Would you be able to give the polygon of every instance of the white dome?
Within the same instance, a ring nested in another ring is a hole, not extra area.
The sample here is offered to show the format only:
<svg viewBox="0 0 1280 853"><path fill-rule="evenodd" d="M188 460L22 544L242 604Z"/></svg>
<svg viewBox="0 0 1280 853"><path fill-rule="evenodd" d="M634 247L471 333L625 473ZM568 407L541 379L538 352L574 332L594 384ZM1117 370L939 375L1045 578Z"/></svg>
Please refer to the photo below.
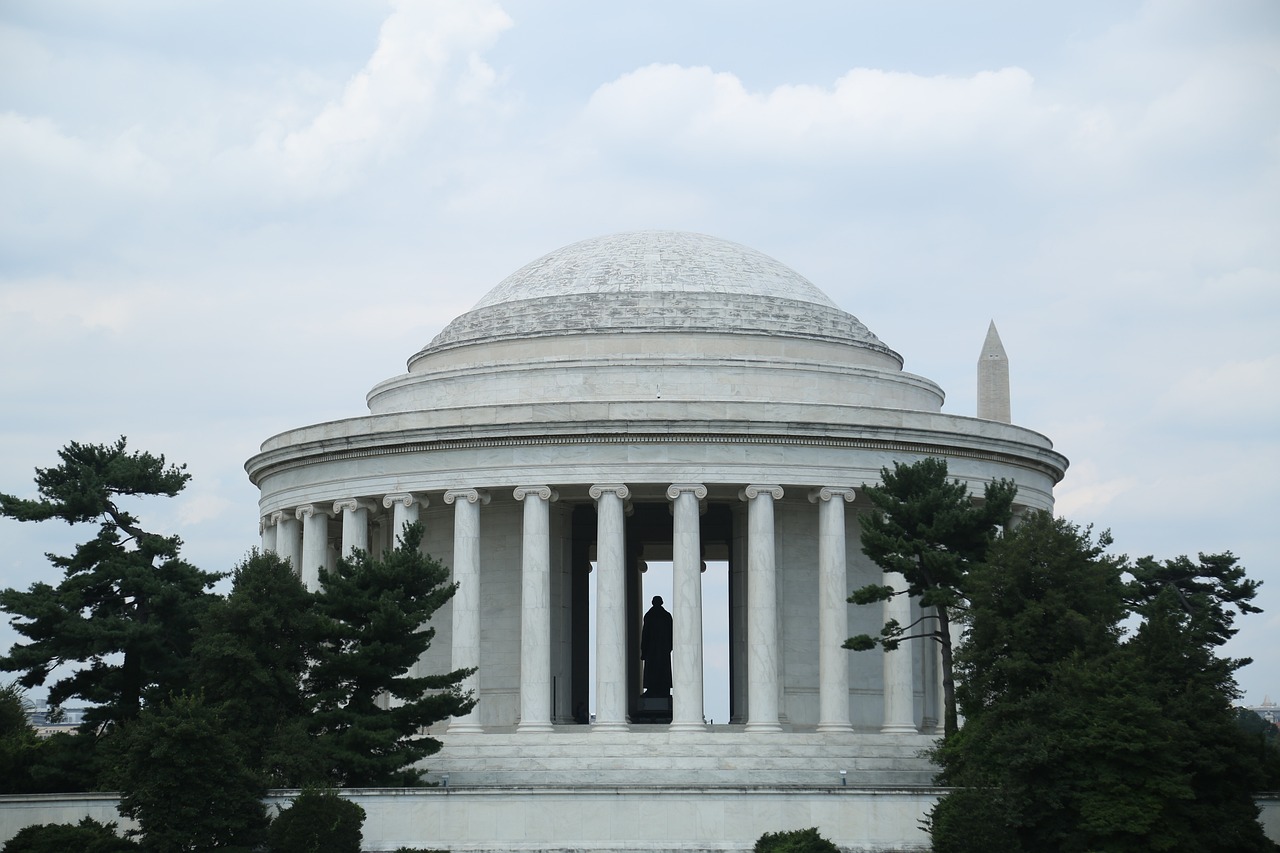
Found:
<svg viewBox="0 0 1280 853"><path fill-rule="evenodd" d="M476 308L526 299L562 296L568 294L713 293L725 296L759 296L798 300L834 308L838 307L807 279L767 255L736 243L697 233L666 231L638 231L593 238L564 247L530 263L509 276L477 303Z"/></svg>
<svg viewBox="0 0 1280 853"><path fill-rule="evenodd" d="M680 332L780 336L851 345L889 356L901 367L901 358L803 276L759 251L725 240L696 233L665 231L639 231L599 237L566 246L524 266L503 280L470 310L453 321L409 363L434 352L477 343L567 335Z"/></svg>

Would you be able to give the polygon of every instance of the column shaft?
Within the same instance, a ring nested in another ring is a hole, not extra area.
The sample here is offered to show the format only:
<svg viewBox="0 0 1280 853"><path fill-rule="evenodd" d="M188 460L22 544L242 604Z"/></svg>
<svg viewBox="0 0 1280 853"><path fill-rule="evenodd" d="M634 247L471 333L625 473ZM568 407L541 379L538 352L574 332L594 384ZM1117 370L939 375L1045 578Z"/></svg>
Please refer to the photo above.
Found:
<svg viewBox="0 0 1280 853"><path fill-rule="evenodd" d="M914 718L914 705L912 649L909 643L903 643L895 651L885 651L883 666L884 690L884 716L881 731L885 733L917 733ZM911 623L910 599L904 594L894 596L884 603L884 621L896 620L902 627ZM881 583L899 590L906 590L907 584L904 575L885 572Z"/></svg>
<svg viewBox="0 0 1280 853"><path fill-rule="evenodd" d="M521 650L520 697L521 714L517 732L551 731L550 602L550 544L549 503L558 496L547 485L515 488L514 497L524 503L522 558Z"/></svg>
<svg viewBox="0 0 1280 853"><path fill-rule="evenodd" d="M272 517L271 515L261 517L260 523L261 550L265 553L276 553L277 549L277 527Z"/></svg>
<svg viewBox="0 0 1280 853"><path fill-rule="evenodd" d="M301 529L294 510L276 512L272 514L276 529L276 552L281 559L289 561L295 572L300 574L301 560Z"/></svg>
<svg viewBox="0 0 1280 853"><path fill-rule="evenodd" d="M748 502L748 719L745 730L759 732L780 731L778 692L778 641L775 538L774 533L774 501L782 497L784 491L778 486L750 485L743 490L743 496Z"/></svg>
<svg viewBox="0 0 1280 853"><path fill-rule="evenodd" d="M454 529L453 579L457 585L457 590L452 600L452 632L451 669L477 669L480 664L480 506L489 502L489 494L473 488L447 491L444 496L445 503L455 505ZM478 701L466 715L452 718L448 725L448 732L482 732L479 699L479 674L476 670L460 683L460 690L471 695Z"/></svg>
<svg viewBox="0 0 1280 853"><path fill-rule="evenodd" d="M673 716L670 731L704 731L703 636L699 500L707 495L706 487L700 484L676 484L668 488L668 497L674 501L673 514Z"/></svg>
<svg viewBox="0 0 1280 853"><path fill-rule="evenodd" d="M627 690L627 671L625 553L625 500L630 494L625 485L597 485L591 487L590 494L597 501L596 626L596 715L592 731L626 730Z"/></svg>
<svg viewBox="0 0 1280 853"><path fill-rule="evenodd" d="M341 556L349 559L357 549L368 554L369 548L369 505L365 502L354 498L335 502L333 506L334 515L341 513L342 525Z"/></svg>
<svg viewBox="0 0 1280 853"><path fill-rule="evenodd" d="M300 577L307 590L316 591L320 589L319 570L328 565L328 524L330 515L328 511L313 504L297 507L297 517L302 520L302 552L300 570Z"/></svg>
<svg viewBox="0 0 1280 853"><path fill-rule="evenodd" d="M845 503L854 500L854 489L822 488L809 495L819 506L818 562L819 586L818 593L820 713L818 731L851 731L849 705L848 652L841 646L848 637L847 610Z"/></svg>

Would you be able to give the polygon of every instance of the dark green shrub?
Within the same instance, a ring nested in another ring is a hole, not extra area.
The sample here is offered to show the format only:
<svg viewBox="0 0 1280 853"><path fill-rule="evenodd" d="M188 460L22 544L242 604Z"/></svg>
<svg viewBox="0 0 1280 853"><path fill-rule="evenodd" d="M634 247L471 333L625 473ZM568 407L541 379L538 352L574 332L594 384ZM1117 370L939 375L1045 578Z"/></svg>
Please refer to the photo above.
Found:
<svg viewBox="0 0 1280 853"><path fill-rule="evenodd" d="M133 842L117 836L115 823L101 824L86 816L78 825L68 824L49 824L29 826L21 830L0 849L4 853L67 853L72 850L84 853L137 853L137 845Z"/></svg>
<svg viewBox="0 0 1280 853"><path fill-rule="evenodd" d="M305 789L271 824L268 835L270 853L361 853L362 829L365 813L359 805L343 799L333 789Z"/></svg>
<svg viewBox="0 0 1280 853"><path fill-rule="evenodd" d="M954 790L941 798L929 814L928 825L932 840L934 853L1019 853L1022 849L1019 839L1008 818L1008 809L997 791L990 789L962 788Z"/></svg>
<svg viewBox="0 0 1280 853"><path fill-rule="evenodd" d="M116 781L121 794L120 813L137 821L140 829L129 834L141 837L141 849L158 853L185 853L189 851L251 851L264 841L268 819L261 799L267 789L249 766L230 728L218 712L198 695L184 694L147 706L132 723L121 725L104 749L113 759Z"/></svg>
<svg viewBox="0 0 1280 853"><path fill-rule="evenodd" d="M839 848L831 841L822 837L816 827L802 830L797 830L763 834L757 841L754 847L754 853L839 853Z"/></svg>

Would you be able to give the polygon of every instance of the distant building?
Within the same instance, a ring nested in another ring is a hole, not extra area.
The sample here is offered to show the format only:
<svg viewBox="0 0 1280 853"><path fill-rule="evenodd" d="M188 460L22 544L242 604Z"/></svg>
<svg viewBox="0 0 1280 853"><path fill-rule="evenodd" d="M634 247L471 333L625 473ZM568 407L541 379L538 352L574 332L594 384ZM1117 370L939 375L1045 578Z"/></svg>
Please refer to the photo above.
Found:
<svg viewBox="0 0 1280 853"><path fill-rule="evenodd" d="M45 737L60 732L73 732L83 721L87 708L65 708L59 709L55 717L54 711L46 706L35 706L28 709L27 714L28 723L36 729L38 736Z"/></svg>
<svg viewBox="0 0 1280 853"><path fill-rule="evenodd" d="M1269 695L1265 695L1262 704L1255 706L1248 706L1248 709L1256 713L1265 720L1273 725L1280 725L1280 706L1275 703Z"/></svg>

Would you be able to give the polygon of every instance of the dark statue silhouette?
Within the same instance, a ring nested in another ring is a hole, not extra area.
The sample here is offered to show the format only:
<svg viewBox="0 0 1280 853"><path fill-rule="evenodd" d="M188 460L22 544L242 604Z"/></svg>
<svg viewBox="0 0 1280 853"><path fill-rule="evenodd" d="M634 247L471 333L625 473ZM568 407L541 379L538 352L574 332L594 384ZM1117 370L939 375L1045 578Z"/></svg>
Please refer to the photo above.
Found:
<svg viewBox="0 0 1280 853"><path fill-rule="evenodd" d="M663 601L660 596L653 596L651 609L644 616L641 639L641 658L644 664L643 675L643 695L647 697L667 697L671 695L672 681L671 656L673 645L673 617L662 607Z"/></svg>

